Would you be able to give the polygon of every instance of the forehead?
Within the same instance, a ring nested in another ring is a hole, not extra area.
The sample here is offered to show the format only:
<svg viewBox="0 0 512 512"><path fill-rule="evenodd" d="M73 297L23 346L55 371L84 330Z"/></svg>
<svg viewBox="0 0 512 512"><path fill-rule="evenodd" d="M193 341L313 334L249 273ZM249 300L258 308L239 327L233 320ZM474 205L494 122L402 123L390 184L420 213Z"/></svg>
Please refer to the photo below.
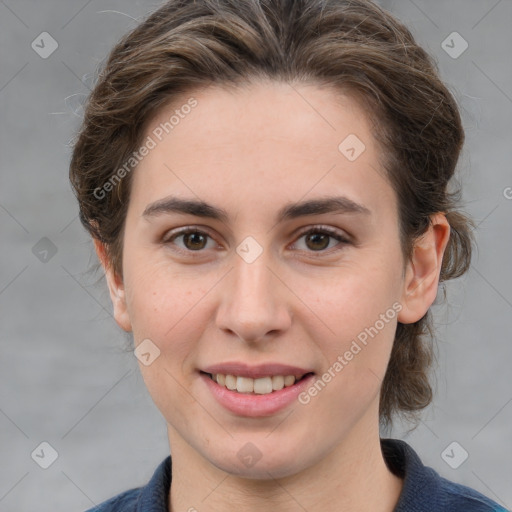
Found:
<svg viewBox="0 0 512 512"><path fill-rule="evenodd" d="M149 203L170 194L205 200L211 203L230 205L238 212L243 205L253 210L268 209L278 210L283 202L294 201L309 194L315 197L336 194L346 195L356 202L387 203L394 204L394 194L382 171L380 149L372 134L370 120L365 112L354 99L326 86L262 82L231 89L215 86L185 94L162 109L147 125L144 140L151 139L153 147L138 165L133 177L131 201L140 214Z"/></svg>

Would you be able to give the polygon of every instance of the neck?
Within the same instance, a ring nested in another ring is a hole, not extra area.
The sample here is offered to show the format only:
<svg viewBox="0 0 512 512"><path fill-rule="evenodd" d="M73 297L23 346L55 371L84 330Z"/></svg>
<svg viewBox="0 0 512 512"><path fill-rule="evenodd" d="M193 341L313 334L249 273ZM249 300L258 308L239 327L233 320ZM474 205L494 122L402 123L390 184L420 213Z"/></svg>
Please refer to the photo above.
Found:
<svg viewBox="0 0 512 512"><path fill-rule="evenodd" d="M393 512L402 488L402 481L388 470L382 454L378 429L361 429L360 425L319 462L295 474L279 478L258 479L242 477L228 473L216 467L203 457L169 426L169 438L172 449L172 482L169 497L169 508L170 512L193 511L207 512L221 510L227 512L243 510L249 512L261 511L266 506L277 512L304 510L311 512L346 511L355 512L371 510L378 512Z"/></svg>

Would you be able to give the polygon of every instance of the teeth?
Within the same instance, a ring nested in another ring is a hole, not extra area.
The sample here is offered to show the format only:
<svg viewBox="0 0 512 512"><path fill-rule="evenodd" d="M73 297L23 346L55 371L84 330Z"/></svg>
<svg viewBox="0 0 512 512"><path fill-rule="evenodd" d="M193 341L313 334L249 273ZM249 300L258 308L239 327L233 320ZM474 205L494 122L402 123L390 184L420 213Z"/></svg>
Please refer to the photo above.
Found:
<svg viewBox="0 0 512 512"><path fill-rule="evenodd" d="M240 393L252 393L254 390L255 385L255 381L253 379L249 378L241 377L237 377L236 380L236 390Z"/></svg>
<svg viewBox="0 0 512 512"><path fill-rule="evenodd" d="M292 385L303 376L296 377L292 375L266 377L254 379L248 377L219 374L212 374L212 379L220 385L230 390L240 393L258 394L262 395L271 393Z"/></svg>
<svg viewBox="0 0 512 512"><path fill-rule="evenodd" d="M266 377L262 378L254 379L254 393L259 394L267 394L272 392L273 391L272 384L272 378L270 377Z"/></svg>
<svg viewBox="0 0 512 512"><path fill-rule="evenodd" d="M284 388L285 382L285 378L282 376L273 376L272 379L272 386L273 390L279 390L283 388Z"/></svg>
<svg viewBox="0 0 512 512"><path fill-rule="evenodd" d="M225 386L230 390L235 390L237 385L237 377L236 377L232 375L226 375L225 378Z"/></svg>
<svg viewBox="0 0 512 512"><path fill-rule="evenodd" d="M284 379L284 385L285 387L293 385L295 381L295 377L293 376L285 376Z"/></svg>

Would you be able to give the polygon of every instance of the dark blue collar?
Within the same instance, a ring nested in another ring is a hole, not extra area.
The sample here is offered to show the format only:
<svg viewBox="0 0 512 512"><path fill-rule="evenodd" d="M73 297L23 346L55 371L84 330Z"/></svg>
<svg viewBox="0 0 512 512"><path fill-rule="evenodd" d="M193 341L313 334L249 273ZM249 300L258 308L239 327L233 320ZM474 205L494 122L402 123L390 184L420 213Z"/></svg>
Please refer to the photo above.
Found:
<svg viewBox="0 0 512 512"><path fill-rule="evenodd" d="M452 482L440 477L438 473L429 467L424 466L417 454L406 442L394 439L381 439L381 446L384 458L389 469L395 474L404 480L402 492L394 512L507 512L505 509L475 490ZM172 473L172 465L171 456L167 456L159 465L147 485L138 489L134 508L129 508L135 512L168 512L167 505ZM136 492L133 490L126 493Z"/></svg>

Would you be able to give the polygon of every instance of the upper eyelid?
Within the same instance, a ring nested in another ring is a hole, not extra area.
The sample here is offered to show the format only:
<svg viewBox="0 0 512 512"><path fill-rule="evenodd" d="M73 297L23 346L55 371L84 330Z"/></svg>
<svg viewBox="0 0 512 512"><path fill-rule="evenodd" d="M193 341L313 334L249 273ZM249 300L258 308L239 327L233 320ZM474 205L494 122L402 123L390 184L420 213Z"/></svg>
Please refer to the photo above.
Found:
<svg viewBox="0 0 512 512"><path fill-rule="evenodd" d="M332 236L336 235L342 238L348 239L349 235L343 230L329 226L320 224L318 225L309 226L299 229L295 236L301 236L310 232L311 231L324 231Z"/></svg>
<svg viewBox="0 0 512 512"><path fill-rule="evenodd" d="M165 232L162 238L165 241L180 236L190 233L195 233L204 234L208 236L214 240L214 237L207 228L192 226L185 226L173 229Z"/></svg>

